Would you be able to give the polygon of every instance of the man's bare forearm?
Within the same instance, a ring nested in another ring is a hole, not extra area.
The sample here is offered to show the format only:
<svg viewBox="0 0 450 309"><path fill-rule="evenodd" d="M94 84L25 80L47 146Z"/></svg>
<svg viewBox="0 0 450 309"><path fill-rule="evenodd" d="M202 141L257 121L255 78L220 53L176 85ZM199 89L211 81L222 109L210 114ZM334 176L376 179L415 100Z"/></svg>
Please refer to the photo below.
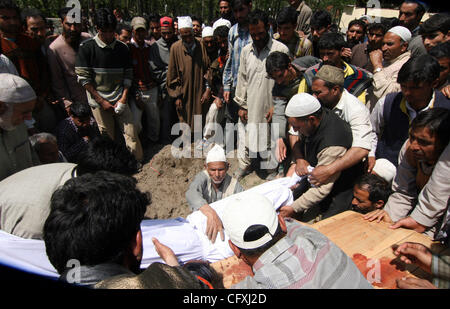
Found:
<svg viewBox="0 0 450 309"><path fill-rule="evenodd" d="M357 164L361 161L369 154L369 150L363 148L357 147L352 147L345 153L346 154L329 165L331 169L332 167L333 174L339 172L341 172Z"/></svg>

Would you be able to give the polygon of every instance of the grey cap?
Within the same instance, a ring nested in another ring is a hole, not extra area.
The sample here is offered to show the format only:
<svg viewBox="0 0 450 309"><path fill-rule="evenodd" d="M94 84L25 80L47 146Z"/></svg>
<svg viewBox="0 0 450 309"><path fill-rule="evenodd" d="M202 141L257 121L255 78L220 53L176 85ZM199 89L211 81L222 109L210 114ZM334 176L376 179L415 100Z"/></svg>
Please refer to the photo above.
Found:
<svg viewBox="0 0 450 309"><path fill-rule="evenodd" d="M6 103L23 103L31 101L36 99L36 93L26 80L17 75L6 73L0 73L0 101Z"/></svg>
<svg viewBox="0 0 450 309"><path fill-rule="evenodd" d="M345 85L344 84L344 71L341 69L334 66L328 65L323 65L318 71L315 76L316 77L327 82L328 82L341 86Z"/></svg>

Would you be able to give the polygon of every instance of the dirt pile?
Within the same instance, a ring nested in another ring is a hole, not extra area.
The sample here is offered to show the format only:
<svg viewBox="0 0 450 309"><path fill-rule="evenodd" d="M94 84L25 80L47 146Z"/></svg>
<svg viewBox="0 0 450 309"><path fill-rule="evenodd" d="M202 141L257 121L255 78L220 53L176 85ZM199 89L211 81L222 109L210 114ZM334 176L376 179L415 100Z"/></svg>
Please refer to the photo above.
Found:
<svg viewBox="0 0 450 309"><path fill-rule="evenodd" d="M204 158L194 158L192 153L191 158L178 158L172 155L172 145L167 145L156 153L150 161L144 165L140 173L135 176L138 181L139 187L142 191L149 191L152 195L152 204L147 208L146 217L150 219L165 219L179 217L186 217L191 211L186 201L185 194L189 186L195 175L204 169ZM243 179L241 183L245 189L252 187L263 182L254 172ZM235 155L233 158L229 158L230 167L229 174L232 175L238 168L238 161Z"/></svg>

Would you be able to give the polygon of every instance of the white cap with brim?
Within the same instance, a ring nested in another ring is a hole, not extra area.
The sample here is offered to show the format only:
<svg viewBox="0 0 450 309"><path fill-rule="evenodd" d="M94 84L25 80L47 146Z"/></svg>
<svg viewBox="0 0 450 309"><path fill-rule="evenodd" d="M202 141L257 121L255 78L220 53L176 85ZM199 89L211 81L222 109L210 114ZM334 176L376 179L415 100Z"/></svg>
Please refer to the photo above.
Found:
<svg viewBox="0 0 450 309"><path fill-rule="evenodd" d="M203 27L202 34L202 38L208 37L212 37L214 33L213 28L209 26L208 26L204 28Z"/></svg>
<svg viewBox="0 0 450 309"><path fill-rule="evenodd" d="M405 27L401 26L396 26L392 28L387 31L395 34L399 36L403 41L408 42L411 40L412 36L410 30Z"/></svg>
<svg viewBox="0 0 450 309"><path fill-rule="evenodd" d="M193 29L193 25L192 20L190 16L182 16L178 17L178 29L189 28Z"/></svg>
<svg viewBox="0 0 450 309"><path fill-rule="evenodd" d="M221 146L217 145L215 145L208 153L206 158L206 162L207 164L211 162L227 162L226 155L224 150Z"/></svg>
<svg viewBox="0 0 450 309"><path fill-rule="evenodd" d="M383 158L376 160L374 167L372 171L373 172L385 180L389 183L391 183L396 175L396 169L395 165L388 160Z"/></svg>
<svg viewBox="0 0 450 309"><path fill-rule="evenodd" d="M231 23L230 21L226 19L221 18L219 19L215 22L213 24L213 30L215 30L219 27L222 26L228 26L226 27L231 28Z"/></svg>
<svg viewBox="0 0 450 309"><path fill-rule="evenodd" d="M223 213L222 220L225 232L233 244L239 248L244 249L256 249L266 244L271 241L279 225L278 217L271 201L261 194L253 192L243 192L229 197ZM244 241L244 236L248 228L256 225L260 225L267 228L267 232L257 239Z"/></svg>
<svg viewBox="0 0 450 309"><path fill-rule="evenodd" d="M6 73L0 73L0 101L6 103L23 103L31 101L36 99L36 93L26 80L17 75Z"/></svg>
<svg viewBox="0 0 450 309"><path fill-rule="evenodd" d="M321 104L316 98L309 94L305 93L300 93L293 96L289 101L287 106L285 110L285 115L288 117L303 117L308 116L315 113L321 108Z"/></svg>

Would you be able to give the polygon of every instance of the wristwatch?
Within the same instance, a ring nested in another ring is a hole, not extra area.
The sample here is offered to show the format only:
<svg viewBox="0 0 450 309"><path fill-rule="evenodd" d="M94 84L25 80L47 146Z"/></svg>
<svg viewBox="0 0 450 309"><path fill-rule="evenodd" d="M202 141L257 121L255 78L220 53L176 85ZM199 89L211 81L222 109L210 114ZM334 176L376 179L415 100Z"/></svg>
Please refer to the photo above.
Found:
<svg viewBox="0 0 450 309"><path fill-rule="evenodd" d="M379 67L375 69L374 72L375 73L377 73L381 71L383 69Z"/></svg>

